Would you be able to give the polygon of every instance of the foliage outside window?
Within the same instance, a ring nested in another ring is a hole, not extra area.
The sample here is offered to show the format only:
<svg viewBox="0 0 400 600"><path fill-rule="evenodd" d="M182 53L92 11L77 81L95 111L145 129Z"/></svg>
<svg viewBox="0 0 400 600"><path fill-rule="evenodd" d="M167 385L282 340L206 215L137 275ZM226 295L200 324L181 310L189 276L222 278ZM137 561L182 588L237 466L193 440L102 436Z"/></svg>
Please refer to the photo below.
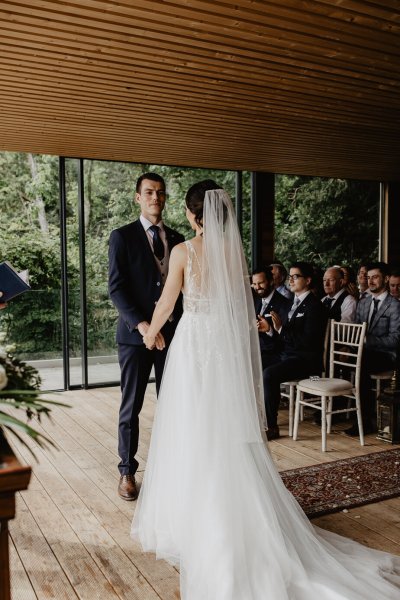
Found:
<svg viewBox="0 0 400 600"><path fill-rule="evenodd" d="M16 269L29 269L33 291L14 299L0 317L0 330L6 335L7 343L16 344L19 357L28 358L46 358L62 356L60 228L58 172L58 157L14 153L0 153L0 260L9 260ZM275 258L287 264L294 260L309 260L322 267L334 264L347 263L354 267L363 259L376 259L378 231L378 184L340 180L278 175L276 182ZM116 312L107 295L107 260L108 240L111 230L138 217L139 211L134 201L134 189L137 178L146 171L153 170L161 174L167 182L168 198L164 218L170 226L180 231L188 238L192 233L185 217L184 199L187 189L195 182L205 178L213 178L228 191L235 202L235 172L84 160L84 170L88 340L89 352L93 356L116 352L115 339ZM80 286L78 211L78 162L74 159L66 159L67 214L67 238L70 338L70 356L80 356L81 326L79 298ZM251 240L250 173L243 173L243 239L246 255L250 259Z"/></svg>

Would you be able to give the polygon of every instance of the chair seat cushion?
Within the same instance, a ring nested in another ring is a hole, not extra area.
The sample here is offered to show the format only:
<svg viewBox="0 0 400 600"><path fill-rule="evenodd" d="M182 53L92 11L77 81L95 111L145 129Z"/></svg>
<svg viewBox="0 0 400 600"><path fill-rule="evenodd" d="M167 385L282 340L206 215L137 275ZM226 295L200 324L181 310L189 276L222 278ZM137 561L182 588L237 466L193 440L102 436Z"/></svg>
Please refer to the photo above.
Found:
<svg viewBox="0 0 400 600"><path fill-rule="evenodd" d="M352 393L353 388L353 384L349 381L338 378L320 378L315 380L307 379L300 380L297 385L297 389L302 391L308 393L326 396L335 395L340 395L343 393Z"/></svg>
<svg viewBox="0 0 400 600"><path fill-rule="evenodd" d="M394 373L393 369L392 371L383 372L370 375L371 379L378 380L387 380L392 378Z"/></svg>

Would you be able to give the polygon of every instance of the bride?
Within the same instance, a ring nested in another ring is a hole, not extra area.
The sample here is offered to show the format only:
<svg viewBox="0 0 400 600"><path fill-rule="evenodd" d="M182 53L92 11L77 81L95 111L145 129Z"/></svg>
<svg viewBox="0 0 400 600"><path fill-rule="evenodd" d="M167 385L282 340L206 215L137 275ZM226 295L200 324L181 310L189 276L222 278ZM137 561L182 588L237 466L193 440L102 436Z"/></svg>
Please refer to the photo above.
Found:
<svg viewBox="0 0 400 600"><path fill-rule="evenodd" d="M194 238L175 247L171 254L168 278L144 341L148 348L154 348L156 335L169 317L179 293L184 290L184 311L169 351L160 392L146 469L132 526L132 535L143 547L180 568L182 600L386 600L400 597L400 558L365 547L355 542L312 526L293 497L285 488L269 454L264 437L263 395L258 335L248 275L232 204L226 192L210 179L191 186L186 197L186 215L196 234Z"/></svg>

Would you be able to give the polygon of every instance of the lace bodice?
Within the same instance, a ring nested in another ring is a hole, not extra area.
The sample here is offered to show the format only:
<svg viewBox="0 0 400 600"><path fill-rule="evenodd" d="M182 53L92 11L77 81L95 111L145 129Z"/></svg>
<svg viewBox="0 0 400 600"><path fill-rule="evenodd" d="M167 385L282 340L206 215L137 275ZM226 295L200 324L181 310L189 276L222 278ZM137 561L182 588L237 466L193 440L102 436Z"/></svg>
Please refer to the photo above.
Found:
<svg viewBox="0 0 400 600"><path fill-rule="evenodd" d="M187 250L187 261L184 273L184 283L183 287L184 305L185 312L208 312L209 305L207 299L202 293L202 271L201 262L191 241L189 240L185 242Z"/></svg>

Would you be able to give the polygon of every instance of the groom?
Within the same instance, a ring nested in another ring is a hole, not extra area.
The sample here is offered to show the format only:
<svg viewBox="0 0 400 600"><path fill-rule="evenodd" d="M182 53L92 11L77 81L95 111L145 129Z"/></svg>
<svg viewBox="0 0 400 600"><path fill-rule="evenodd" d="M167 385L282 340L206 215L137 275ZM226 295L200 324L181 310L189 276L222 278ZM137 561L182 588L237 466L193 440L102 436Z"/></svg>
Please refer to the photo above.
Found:
<svg viewBox="0 0 400 600"><path fill-rule="evenodd" d="M138 448L139 434L139 416L143 403L146 388L152 367L154 366L157 394L160 386L167 351L182 311L181 301L178 301L172 315L156 339L156 348L148 350L143 343L142 336L147 332L155 306L161 294L168 272L169 255L175 245L184 241L183 236L169 228L161 221L166 199L166 187L162 177L154 173L144 173L138 180L136 186L136 201L141 207L141 217L136 221L112 231L109 242L109 295L119 314L117 329L118 354L121 373L121 385L122 397L119 415L118 444L120 479L118 489L119 496L125 500L135 500L138 495L135 478L138 462L135 457ZM156 349L164 339L167 347L160 351Z"/></svg>

